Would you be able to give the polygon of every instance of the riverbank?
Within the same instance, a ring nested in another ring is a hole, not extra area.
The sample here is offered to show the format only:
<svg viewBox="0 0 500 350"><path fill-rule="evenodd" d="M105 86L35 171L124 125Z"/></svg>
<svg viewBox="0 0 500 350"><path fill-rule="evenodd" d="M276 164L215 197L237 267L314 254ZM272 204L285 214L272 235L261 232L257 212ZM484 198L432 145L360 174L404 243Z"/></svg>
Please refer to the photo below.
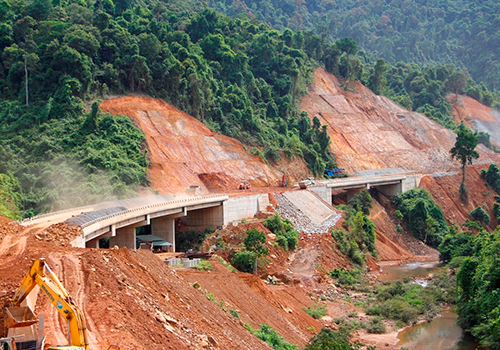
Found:
<svg viewBox="0 0 500 350"><path fill-rule="evenodd" d="M447 308L454 300L454 277L436 261L426 261L403 264L386 262L381 264L380 272L369 274L365 279L357 281L349 286L343 286L348 299L357 307L357 317L348 317L338 328L346 328L345 324L352 324L351 329L359 324L366 325L357 328L352 332L354 339L364 344L375 346L385 349L399 349L403 346L412 349L434 349L439 350L452 349L445 344L458 344L462 334L460 327L455 325L456 314L451 314ZM447 336L442 341L442 345L436 344L429 346L425 343L427 334L435 328L442 329ZM375 329L366 326L375 319L379 319L386 327L381 326ZM431 329L422 335L424 344L418 343L419 334L412 330L421 329ZM410 340L403 337L404 334L410 334ZM415 338L417 338L417 346L412 345Z"/></svg>

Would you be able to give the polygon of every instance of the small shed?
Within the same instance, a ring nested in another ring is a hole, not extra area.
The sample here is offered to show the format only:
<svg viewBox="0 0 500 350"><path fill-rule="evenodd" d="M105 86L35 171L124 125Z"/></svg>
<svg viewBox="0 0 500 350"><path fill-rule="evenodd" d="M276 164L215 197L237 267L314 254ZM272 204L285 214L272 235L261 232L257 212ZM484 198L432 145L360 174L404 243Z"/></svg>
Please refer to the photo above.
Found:
<svg viewBox="0 0 500 350"><path fill-rule="evenodd" d="M153 235L137 235L136 237L137 243L137 247L144 249L149 249L155 252L166 252L170 250L173 244L169 242L166 242L163 238Z"/></svg>

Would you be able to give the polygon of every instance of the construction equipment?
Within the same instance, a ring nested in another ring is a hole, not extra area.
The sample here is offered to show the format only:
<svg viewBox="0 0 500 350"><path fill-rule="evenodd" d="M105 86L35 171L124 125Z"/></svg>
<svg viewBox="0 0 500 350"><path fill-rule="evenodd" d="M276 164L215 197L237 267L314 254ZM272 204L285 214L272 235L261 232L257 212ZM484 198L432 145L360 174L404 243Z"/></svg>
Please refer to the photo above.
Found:
<svg viewBox="0 0 500 350"><path fill-rule="evenodd" d="M51 270L44 259L37 259L25 276L18 290L10 301L10 306L5 309L5 325L7 329L23 327L27 327L39 322L29 307L21 306L21 304L33 290L38 285L63 317L68 323L68 336L70 345L66 346L51 346L47 350L60 350L64 349L81 350L89 350L85 317L83 313L61 283L57 277Z"/></svg>
<svg viewBox="0 0 500 350"><path fill-rule="evenodd" d="M346 170L343 168L335 168L331 170L329 170L325 169L324 173L327 177L334 178L346 177L347 175Z"/></svg>
<svg viewBox="0 0 500 350"><path fill-rule="evenodd" d="M16 350L16 346L13 338L0 338L0 350Z"/></svg>
<svg viewBox="0 0 500 350"><path fill-rule="evenodd" d="M250 189L250 184L249 184L245 181L243 182L241 182L238 187L239 190L245 190Z"/></svg>
<svg viewBox="0 0 500 350"><path fill-rule="evenodd" d="M288 186L288 182L286 174L284 173L282 177L282 179L279 183L279 187L286 187Z"/></svg>

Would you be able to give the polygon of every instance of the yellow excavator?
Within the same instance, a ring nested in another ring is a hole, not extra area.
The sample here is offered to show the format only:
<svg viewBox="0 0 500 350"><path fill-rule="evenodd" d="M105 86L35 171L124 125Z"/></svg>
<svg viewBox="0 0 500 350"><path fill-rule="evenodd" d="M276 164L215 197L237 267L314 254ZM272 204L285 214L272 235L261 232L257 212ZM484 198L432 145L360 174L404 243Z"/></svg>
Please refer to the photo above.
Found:
<svg viewBox="0 0 500 350"><path fill-rule="evenodd" d="M10 306L5 309L5 314L4 321L7 329L31 326L39 322L29 307L21 306L21 304L33 290L38 285L40 288L63 317L68 323L68 337L70 345L64 346L51 346L46 350L89 350L89 346L86 323L84 315L76 303L47 264L45 259L37 259L32 266L23 279L20 287L10 300ZM116 345L109 348L120 349Z"/></svg>

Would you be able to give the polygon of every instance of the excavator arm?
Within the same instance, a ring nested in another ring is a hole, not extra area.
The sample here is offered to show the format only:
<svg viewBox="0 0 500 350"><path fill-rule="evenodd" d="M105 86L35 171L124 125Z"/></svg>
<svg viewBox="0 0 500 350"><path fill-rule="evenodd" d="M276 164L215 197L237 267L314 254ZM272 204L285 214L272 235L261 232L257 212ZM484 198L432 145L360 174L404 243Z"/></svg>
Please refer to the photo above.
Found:
<svg viewBox="0 0 500 350"><path fill-rule="evenodd" d="M67 320L69 329L68 336L70 344L74 346L89 350L89 346L87 337L85 317L80 309L47 264L44 259L37 259L27 273L22 282L20 287L11 300L11 306L15 307L19 307L24 299L25 299L37 284L51 302L57 309L63 318ZM16 325L11 325L11 327L16 327Z"/></svg>

